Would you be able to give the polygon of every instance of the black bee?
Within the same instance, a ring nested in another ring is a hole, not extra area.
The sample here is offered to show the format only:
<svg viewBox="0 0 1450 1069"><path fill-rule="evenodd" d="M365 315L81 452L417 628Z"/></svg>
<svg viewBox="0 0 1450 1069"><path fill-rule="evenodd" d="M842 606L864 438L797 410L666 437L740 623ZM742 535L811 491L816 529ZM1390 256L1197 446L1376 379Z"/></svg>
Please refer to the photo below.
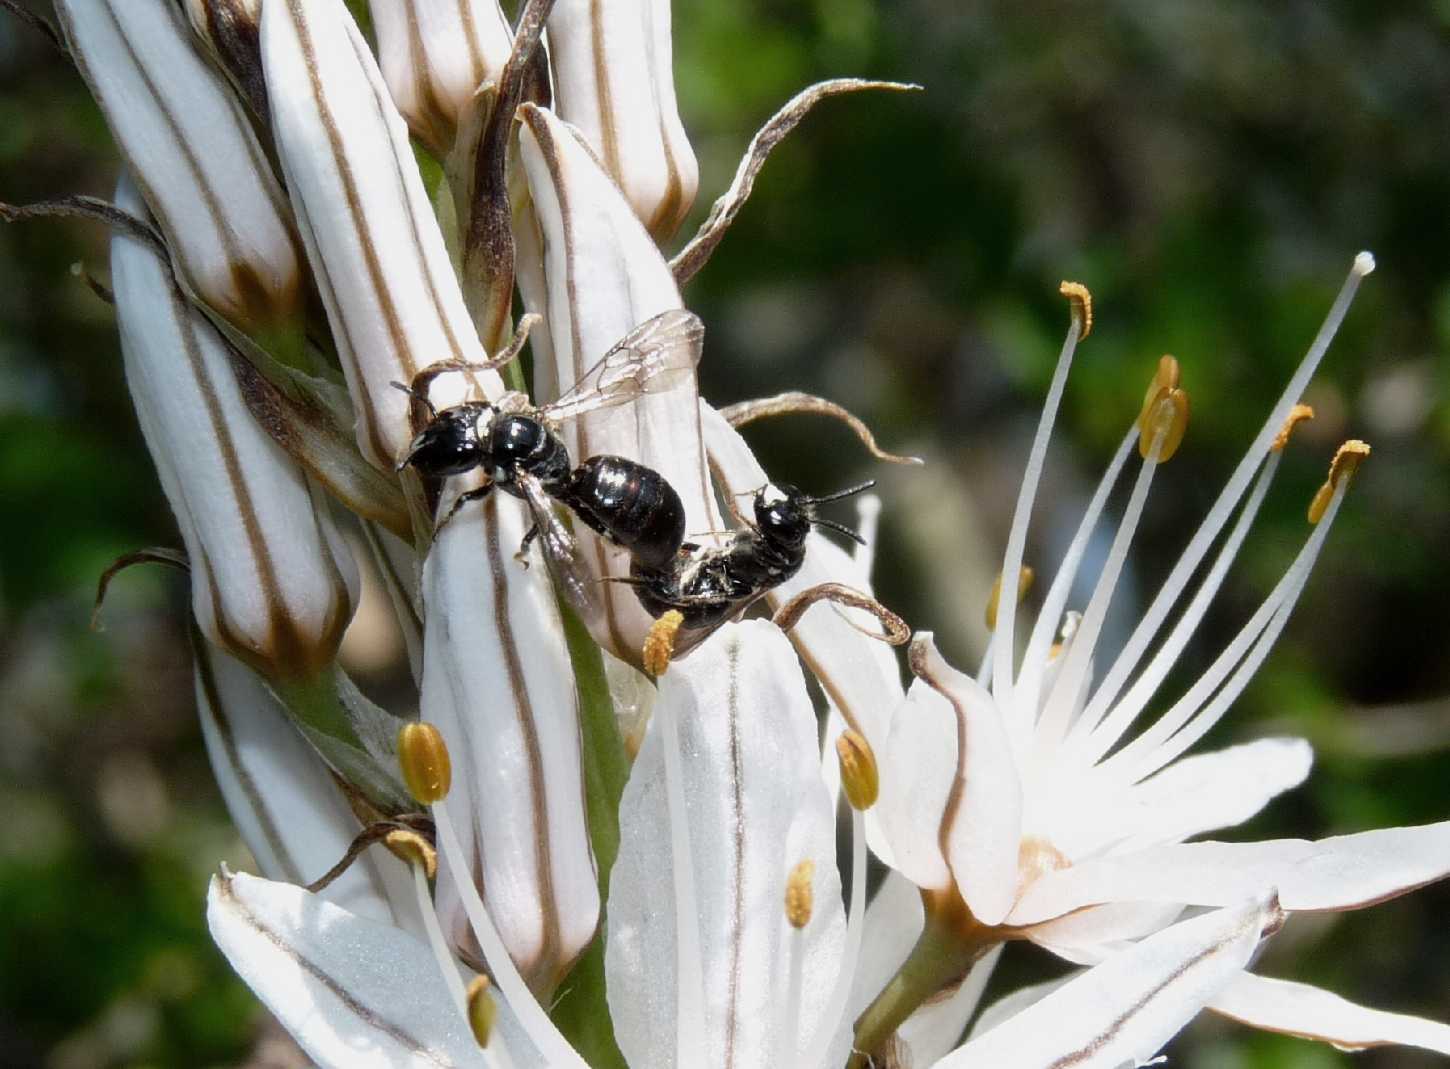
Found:
<svg viewBox="0 0 1450 1069"><path fill-rule="evenodd" d="M672 609L683 614L683 630L709 631L728 621L770 590L793 577L803 564L807 537L812 526L829 527L861 543L861 537L851 529L815 515L815 506L857 494L874 486L874 480L828 495L813 498L792 486L764 487L754 496L754 525L731 532L724 546L705 547L685 542L665 567L654 567L635 555L629 580L645 610L657 617Z"/></svg>
<svg viewBox="0 0 1450 1069"><path fill-rule="evenodd" d="M430 418L397 465L398 470L410 465L427 479L436 480L482 468L489 478L483 486L461 493L434 529L439 530L467 503L484 497L496 487L529 503L535 521L519 550L522 555L534 538L541 537L547 557L573 602L584 607L592 603L591 583L579 565L572 536L551 508L550 499L571 508L589 527L652 567L664 567L683 543L686 513L678 494L659 473L625 457L594 456L575 467L556 429L562 421L672 387L692 373L701 353L704 326L694 314L681 309L663 312L635 328L554 402L535 407L521 394L509 393L495 403L467 402L438 411L426 397L427 383L449 370L476 370L476 366L445 361L422 371L411 386L393 384L424 404ZM510 352L485 366L498 367L513 357L522 343L518 340Z"/></svg>

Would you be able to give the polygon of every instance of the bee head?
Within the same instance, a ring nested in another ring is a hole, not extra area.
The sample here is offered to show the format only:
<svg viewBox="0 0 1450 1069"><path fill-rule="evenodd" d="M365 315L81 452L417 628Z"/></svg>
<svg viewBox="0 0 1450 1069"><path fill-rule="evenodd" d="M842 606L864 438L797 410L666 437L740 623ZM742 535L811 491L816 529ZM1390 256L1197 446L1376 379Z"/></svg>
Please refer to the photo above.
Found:
<svg viewBox="0 0 1450 1069"><path fill-rule="evenodd" d="M480 464L482 448L478 427L480 420L479 405L467 404L439 411L424 429L413 440L405 454L396 466L398 471L411 464L424 477L439 478L468 471Z"/></svg>

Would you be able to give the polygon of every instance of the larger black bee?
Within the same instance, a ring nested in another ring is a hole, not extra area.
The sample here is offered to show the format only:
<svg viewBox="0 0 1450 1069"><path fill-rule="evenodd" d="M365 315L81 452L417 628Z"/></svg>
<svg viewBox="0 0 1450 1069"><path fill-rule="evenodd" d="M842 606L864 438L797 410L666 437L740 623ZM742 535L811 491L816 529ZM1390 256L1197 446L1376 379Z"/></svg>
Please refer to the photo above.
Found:
<svg viewBox="0 0 1450 1069"><path fill-rule="evenodd" d="M437 479L482 468L489 477L485 485L461 494L434 529L443 527L462 506L498 488L529 503L535 521L521 551L536 537L541 537L547 557L573 601L587 606L592 585L578 564L574 541L550 506L550 498L567 506L595 531L631 552L632 558L651 568L665 568L684 541L685 511L679 495L658 472L627 458L603 455L588 458L575 467L556 429L563 420L634 400L644 393L667 389L691 374L700 356L704 328L698 318L685 310L670 310L646 321L625 337L555 402L535 408L521 394L509 394L495 403L469 402L437 411L426 397L426 383L443 371L468 369L471 365L439 364L423 371L410 387L396 384L426 405L431 417L398 464L399 470L411 464L424 478Z"/></svg>
<svg viewBox="0 0 1450 1069"><path fill-rule="evenodd" d="M675 609L682 614L684 631L710 631L736 616L757 599L795 575L804 561L807 537L812 526L830 527L861 543L860 535L846 527L815 515L815 506L857 494L874 486L874 480L820 498L809 496L792 486L766 487L754 495L754 525L731 532L724 545L711 548L686 542L663 569L634 556L630 580L642 605L654 617Z"/></svg>

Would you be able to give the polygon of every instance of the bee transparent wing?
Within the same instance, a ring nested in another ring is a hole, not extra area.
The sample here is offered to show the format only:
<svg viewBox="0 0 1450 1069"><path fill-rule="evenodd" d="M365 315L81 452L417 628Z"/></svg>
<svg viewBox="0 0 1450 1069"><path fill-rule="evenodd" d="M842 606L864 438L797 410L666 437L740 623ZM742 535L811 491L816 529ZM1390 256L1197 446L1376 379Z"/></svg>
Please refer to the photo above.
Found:
<svg viewBox="0 0 1450 1069"><path fill-rule="evenodd" d="M596 616L600 610L596 584L583 565L576 540L559 517L539 480L533 475L521 471L516 474L517 485L522 489L538 529L537 539L541 543L550 571L569 602L585 620Z"/></svg>
<svg viewBox="0 0 1450 1069"><path fill-rule="evenodd" d="M643 322L617 344L558 399L540 409L541 417L554 422L575 418L588 412L629 402L646 393L661 392L688 380L701 357L704 329L699 317L684 309L672 309Z"/></svg>

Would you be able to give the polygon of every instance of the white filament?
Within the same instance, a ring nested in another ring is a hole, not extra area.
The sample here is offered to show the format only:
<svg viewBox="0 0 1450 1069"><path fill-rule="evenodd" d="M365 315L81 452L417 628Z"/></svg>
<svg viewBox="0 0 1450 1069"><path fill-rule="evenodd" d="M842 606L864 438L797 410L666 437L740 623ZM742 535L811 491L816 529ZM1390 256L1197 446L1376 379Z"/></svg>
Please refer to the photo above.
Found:
<svg viewBox="0 0 1450 1069"><path fill-rule="evenodd" d="M825 1060L829 1055L832 1038L844 1020L862 943L866 900L866 850L864 813L852 807L852 861L849 909L844 953L831 995L818 1025L805 1048L807 1052L818 1051L822 1054L811 1063L817 1069L830 1069Z"/></svg>
<svg viewBox="0 0 1450 1069"><path fill-rule="evenodd" d="M490 918L476 886L467 875L469 868L445 801L438 801L431 806L440 848L448 859L464 909L501 997L546 1063L556 1069L588 1069L588 1065L556 1028L524 982Z"/></svg>
<svg viewBox="0 0 1450 1069"><path fill-rule="evenodd" d="M1348 481L1343 480L1332 498L1328 509L1283 577L1231 643L1190 690L1145 733L1098 767L1105 773L1134 783L1167 764L1204 735L1218 720L1247 685L1278 636L1306 584L1343 497Z"/></svg>
<svg viewBox="0 0 1450 1069"><path fill-rule="evenodd" d="M779 1016L777 1024L777 1064L784 1066L798 1066L800 1033L800 1011L803 982L803 970L805 953L806 927L798 928L788 924L786 938L788 962L788 976L787 997L779 1008Z"/></svg>
<svg viewBox="0 0 1450 1069"><path fill-rule="evenodd" d="M663 709L656 718L661 731L666 789L666 800L670 830L676 937L677 1029L676 1065L681 1067L706 1064L704 1051L700 1049L705 1033L703 968L698 925L699 913L695 886L677 726L673 709Z"/></svg>
<svg viewBox="0 0 1450 1069"><path fill-rule="evenodd" d="M1073 730L1072 743L1081 748L1084 765L1092 765L1114 745L1156 693L1201 622L1255 520L1280 461L1281 453L1273 452L1270 456L1229 536L1188 606L1144 671L1104 720L1102 715L1107 706L1105 691L1100 689Z"/></svg>
<svg viewBox="0 0 1450 1069"><path fill-rule="evenodd" d="M1049 751L1057 746L1069 727L1071 715L1081 699L1089 682L1091 659L1146 501L1157 467L1166 429L1160 427L1153 437L1148 457L1142 465L1104 565L1081 621L1066 652L1066 658L1046 702L1036 735L1039 748Z"/></svg>
<svg viewBox="0 0 1450 1069"><path fill-rule="evenodd" d="M1015 508L1001 574L1001 591L1011 592L999 600L991 690L1000 708L1010 708L1014 682L1013 678L1014 634L1019 579L1027 530L1053 424L1058 410L1081 330L1080 320L1074 316L1061 350L1031 449Z"/></svg>
<svg viewBox="0 0 1450 1069"><path fill-rule="evenodd" d="M1359 253L1319 332L1252 443L1124 647L1104 677L1090 705L1109 705L1120 691L1240 499L1294 405L1302 395L1344 319L1362 279L1374 269L1374 258L1368 253Z"/></svg>
<svg viewBox="0 0 1450 1069"><path fill-rule="evenodd" d="M468 1016L466 993L457 966L444 938L436 913L423 865L415 862L408 865L412 871L415 894L429 944L454 1002L466 1021Z"/></svg>
<svg viewBox="0 0 1450 1069"><path fill-rule="evenodd" d="M1059 631L1061 618L1087 546L1111 491L1139 437L1136 421L1125 435L1102 477L1092 497L1050 586L1031 634L1019 678L1015 716L1030 723L1035 717L1039 699L1042 693L1051 647Z"/></svg>

